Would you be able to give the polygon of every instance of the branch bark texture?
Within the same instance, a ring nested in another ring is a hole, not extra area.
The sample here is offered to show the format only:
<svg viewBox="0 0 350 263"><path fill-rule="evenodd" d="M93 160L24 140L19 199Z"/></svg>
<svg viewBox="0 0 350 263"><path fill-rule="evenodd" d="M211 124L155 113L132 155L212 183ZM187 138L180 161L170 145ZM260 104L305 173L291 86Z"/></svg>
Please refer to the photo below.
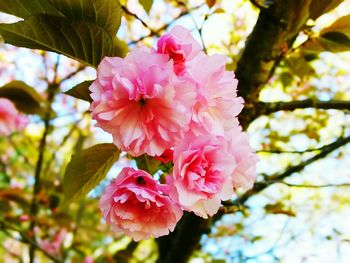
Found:
<svg viewBox="0 0 350 263"><path fill-rule="evenodd" d="M239 95L243 97L245 101L245 109L240 116L240 120L243 127L246 128L256 115L254 111L262 87L271 77L276 67L284 56L292 46L294 41L298 34L302 29L309 17L309 10L312 0L276 0L269 6L261 10L258 20L252 32L248 38L241 57L237 64L236 75L239 81L238 88Z"/></svg>

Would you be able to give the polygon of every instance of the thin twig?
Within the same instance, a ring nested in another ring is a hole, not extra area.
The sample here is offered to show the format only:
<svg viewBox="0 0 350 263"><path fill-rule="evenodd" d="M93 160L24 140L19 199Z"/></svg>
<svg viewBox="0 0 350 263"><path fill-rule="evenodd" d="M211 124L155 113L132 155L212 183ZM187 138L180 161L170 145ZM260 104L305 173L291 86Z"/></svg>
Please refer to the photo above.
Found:
<svg viewBox="0 0 350 263"><path fill-rule="evenodd" d="M88 66L81 64L80 64L76 70L70 73L66 76L60 80L59 84L63 83L65 81L71 78L83 70Z"/></svg>
<svg viewBox="0 0 350 263"><path fill-rule="evenodd" d="M283 153L292 154L302 154L310 152L321 151L327 147L328 147L328 145L324 145L318 148L315 148L307 149L300 151L293 151L272 149L264 150L258 150L255 152L260 153L264 153L281 154L285 154Z"/></svg>
<svg viewBox="0 0 350 263"><path fill-rule="evenodd" d="M179 15L172 19L172 21L152 31L147 35L141 37L128 43L128 45L133 45L147 38L160 35L161 32L165 30L169 27L177 20L184 16L188 15L191 11L195 10L203 6L205 4L202 4L195 7L191 8L187 10L182 11Z"/></svg>
<svg viewBox="0 0 350 263"><path fill-rule="evenodd" d="M221 203L228 208L232 206L237 207L237 205L243 205L251 197L262 191L269 186L275 183L284 183L283 180L293 174L301 171L308 165L317 161L325 157L329 154L350 142L350 136L344 138L340 138L334 142L323 147L323 150L319 153L297 165L288 168L282 173L272 175L266 178L266 181L260 182L255 183L254 187L238 198L234 201L228 201ZM330 185L320 186L318 187L328 187L337 186L329 184ZM348 186L346 184L342 184L345 186Z"/></svg>
<svg viewBox="0 0 350 263"><path fill-rule="evenodd" d="M34 234L34 230L37 222L36 216L38 212L38 203L37 196L40 191L41 181L41 177L44 160L44 154L47 142L47 138L49 131L51 127L50 123L52 107L51 107L58 89L59 89L59 85L53 81L52 83L48 83L48 89L47 87L48 96L48 100L46 112L44 118L44 131L40 141L39 148L39 155L36 163L34 177L34 184L30 209L30 215L32 219L29 228L30 233ZM33 263L35 258L35 251L36 247L31 244L29 249L29 253L30 263ZM59 57L58 55L54 70L55 74L53 80L56 81L58 73ZM34 235L33 235L34 239L35 239Z"/></svg>
<svg viewBox="0 0 350 263"><path fill-rule="evenodd" d="M257 182L252 189L248 191L243 195L236 200L240 204L244 204L251 196L256 194L256 193L260 192L269 186L275 181L281 181L285 178L295 173L302 171L306 166L319 160L325 157L332 152L343 146L348 143L350 143L350 136L344 138L340 138L334 142L324 147L322 151L314 156L306 160L295 166L290 167L284 172L280 174L276 174L268 177L268 180L264 182Z"/></svg>
<svg viewBox="0 0 350 263"><path fill-rule="evenodd" d="M60 61L60 55L57 54L57 59L53 69L54 69L54 76L52 82L53 83L57 83L58 75L58 69Z"/></svg>
<svg viewBox="0 0 350 263"><path fill-rule="evenodd" d="M259 107L263 108L262 109L261 113L266 114L270 114L279 111L293 111L297 109L313 108L318 109L325 109L346 110L350 110L350 101L338 100L322 101L311 99L308 99L304 100L285 102L280 102L264 103L260 103Z"/></svg>
<svg viewBox="0 0 350 263"><path fill-rule="evenodd" d="M152 28L142 19L136 14L131 12L126 6L122 5L121 6L123 11L127 14L135 18L140 21L143 26L155 34L157 34L157 32L154 32Z"/></svg>
<svg viewBox="0 0 350 263"><path fill-rule="evenodd" d="M286 185L290 187L305 188L320 188L337 187L350 187L350 183L337 184L333 184L315 185L311 185L297 184L293 184L282 181L271 181L271 185L273 183L280 183Z"/></svg>

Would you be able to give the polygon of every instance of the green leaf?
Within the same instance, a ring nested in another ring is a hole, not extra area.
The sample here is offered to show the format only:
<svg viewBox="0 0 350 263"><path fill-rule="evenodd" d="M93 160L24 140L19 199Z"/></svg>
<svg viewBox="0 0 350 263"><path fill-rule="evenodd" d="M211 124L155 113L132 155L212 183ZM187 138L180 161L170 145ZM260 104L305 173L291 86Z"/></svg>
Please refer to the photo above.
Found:
<svg viewBox="0 0 350 263"><path fill-rule="evenodd" d="M113 144L106 143L104 144L99 144L73 155L71 160L66 169L63 182L64 194L64 206L83 197L91 190L98 185L98 184L106 175L115 162L118 160L120 152L118 148Z"/></svg>
<svg viewBox="0 0 350 263"><path fill-rule="evenodd" d="M120 25L121 19L122 10L119 1L115 0L53 0L48 0L56 9L66 17L73 19L71 20L88 22L99 26L105 29L109 33L114 37Z"/></svg>
<svg viewBox="0 0 350 263"><path fill-rule="evenodd" d="M306 52L317 53L326 51L335 53L342 52L346 52L350 50L350 42L349 38L345 35L341 33L333 34L328 33L327 32L326 37L319 37L310 39L303 47L302 49Z"/></svg>
<svg viewBox="0 0 350 263"><path fill-rule="evenodd" d="M90 102L92 102L92 100L90 96L90 93L89 88L93 82L92 80L90 81L85 81L77 85L71 89L65 92L65 94L69 95L76 98L84 100Z"/></svg>
<svg viewBox="0 0 350 263"><path fill-rule="evenodd" d="M329 32L322 34L322 38L324 38L330 41L344 45L349 45L350 43L350 41L348 37L344 34L343 33L334 31L335 32Z"/></svg>
<svg viewBox="0 0 350 263"><path fill-rule="evenodd" d="M30 114L42 114L46 111L42 106L44 100L42 97L33 87L29 86L23 82L19 81L13 81L0 88L0 97L6 98L12 101L15 105L17 109L23 112Z"/></svg>
<svg viewBox="0 0 350 263"><path fill-rule="evenodd" d="M66 18L43 15L37 15L23 21L11 24L0 24L0 34L4 38L5 42L16 46L53 51L67 56L93 66L97 66L104 56L124 56L126 51L126 46L116 39L116 37L111 37L103 28L89 23L72 21Z"/></svg>
<svg viewBox="0 0 350 263"><path fill-rule="evenodd" d="M311 19L315 20L322 15L330 11L336 7L344 1L345 0L313 0L310 6L309 10Z"/></svg>
<svg viewBox="0 0 350 263"><path fill-rule="evenodd" d="M292 74L288 71L284 71L286 72L282 72L279 77L283 86L284 88L285 86L285 88L290 86L293 81L293 74Z"/></svg>
<svg viewBox="0 0 350 263"><path fill-rule="evenodd" d="M311 38L304 44L302 49L307 52L313 52L317 53L318 52L327 51L336 53L337 52L341 52L350 51L350 15L341 17L337 20L331 25L325 28L321 31L319 36Z"/></svg>
<svg viewBox="0 0 350 263"><path fill-rule="evenodd" d="M160 167L161 162L150 156L148 156L145 154L138 157L134 158L137 164L138 168L146 171L151 174L153 174L157 171L159 170L159 165Z"/></svg>
<svg viewBox="0 0 350 263"><path fill-rule="evenodd" d="M69 18L76 21L82 21L91 23L99 26L103 28L113 36L115 35L120 25L121 19L121 6L118 0L40 0L0 0L0 11L9 14L25 19L35 15L44 14Z"/></svg>
<svg viewBox="0 0 350 263"><path fill-rule="evenodd" d="M265 209L266 213L273 214L283 214L291 217L295 217L296 215L295 211L291 210L290 208L286 208L284 204L280 202L277 202L273 204L267 204L265 207Z"/></svg>
<svg viewBox="0 0 350 263"><path fill-rule="evenodd" d="M51 5L47 0L43 1L44 0L0 0L0 11L9 14L22 18L27 18L34 15L41 14L46 14L59 16L61 15L58 10Z"/></svg>
<svg viewBox="0 0 350 263"><path fill-rule="evenodd" d="M150 11L153 3L153 0L139 0L139 2L147 13L148 15Z"/></svg>
<svg viewBox="0 0 350 263"><path fill-rule="evenodd" d="M348 36L350 36L350 15L345 16L341 17L328 27L324 28L320 33L320 35L323 35L328 32L334 32L334 31L342 33Z"/></svg>
<svg viewBox="0 0 350 263"><path fill-rule="evenodd" d="M298 77L303 78L306 76L313 74L315 72L313 68L312 67L301 54L296 53L289 56L284 59L285 64L289 67L292 72L293 73L298 76Z"/></svg>

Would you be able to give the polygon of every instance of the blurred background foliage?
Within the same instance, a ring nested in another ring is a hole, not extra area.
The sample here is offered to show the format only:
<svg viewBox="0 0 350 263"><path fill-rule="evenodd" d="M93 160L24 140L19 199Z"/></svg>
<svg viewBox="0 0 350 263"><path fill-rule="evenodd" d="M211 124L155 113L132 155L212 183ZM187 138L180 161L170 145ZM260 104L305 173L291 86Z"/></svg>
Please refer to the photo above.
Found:
<svg viewBox="0 0 350 263"><path fill-rule="evenodd" d="M259 154L257 186L247 193L240 192L229 202L225 203L219 214L211 222L210 231L201 234L200 244L194 247L190 262L348 262L350 255L350 154L350 116L350 1L328 1L305 1L311 6L309 17L296 33L291 45L283 43L279 46L280 54L274 58L275 66L266 65L267 71L271 72L267 79L259 83L260 88L257 99L245 96L247 104L244 116L250 116L246 124L253 147ZM157 243L153 240L134 242L127 237L113 234L101 219L97 201L104 186L125 165L137 166L135 161L122 154L103 182L81 200L63 208L63 176L71 155L98 143L111 141L109 135L94 127L89 115L89 103L63 93L82 82L95 79L96 56L69 49L60 52L74 59L51 52L21 48L2 43L0 49L0 92L10 82L17 90L25 83L37 91L34 95L25 87L26 97L18 99L31 107L21 109L30 115L30 123L23 132L0 138L0 262L30 262L29 247L34 247L37 262L156 262L158 257ZM117 34L119 41L97 55L111 54L120 55L126 52L126 44L131 48L140 45L154 46L158 36L176 24L183 25L192 31L195 38L202 43L208 54L220 53L228 57L227 69L236 71L248 38L256 23L260 12L269 12L272 6L284 1L210 0L186 0L182 1L162 0L122 0L120 13L121 23ZM23 18L20 0L13 1L16 13L7 11L12 8L8 1L0 0L0 19L2 23L17 22L18 18L4 13L11 13ZM0 32L6 41L20 46L18 36L9 35L9 27L1 23ZM63 23L77 15L73 9L64 14ZM48 44L41 38L40 43L53 52L55 48L48 48ZM294 24L300 22L300 14L296 13ZM270 35L267 27L260 38ZM111 23L120 23L110 16ZM105 41L103 35L95 41ZM256 51L265 46L255 45ZM291 21L276 21L283 24ZM30 44L37 49L39 44ZM65 1L61 1L63 10ZM16 80L24 83L12 83Z"/></svg>

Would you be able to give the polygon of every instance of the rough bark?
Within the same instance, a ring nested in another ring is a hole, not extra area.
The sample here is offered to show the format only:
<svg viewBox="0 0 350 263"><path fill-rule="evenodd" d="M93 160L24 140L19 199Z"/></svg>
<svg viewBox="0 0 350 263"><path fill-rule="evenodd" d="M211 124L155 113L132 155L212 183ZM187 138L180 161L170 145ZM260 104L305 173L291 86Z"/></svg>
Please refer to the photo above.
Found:
<svg viewBox="0 0 350 263"><path fill-rule="evenodd" d="M291 47L296 37L304 26L309 16L309 7L312 0L275 0L273 4L266 8L262 8L257 22L252 32L246 42L246 45L241 57L238 62L236 71L236 75L239 81L238 90L239 95L245 99L245 108L243 112L240 116L241 125L246 128L256 115L256 105L262 87L270 78L273 74L276 67Z"/></svg>
<svg viewBox="0 0 350 263"><path fill-rule="evenodd" d="M202 234L209 232L210 226L210 219L204 219L196 216L192 213L185 213L183 217L177 226L174 232L167 236L162 237L157 239L159 255L157 263L178 263L187 262L190 257L195 250L199 248L199 244Z"/></svg>

